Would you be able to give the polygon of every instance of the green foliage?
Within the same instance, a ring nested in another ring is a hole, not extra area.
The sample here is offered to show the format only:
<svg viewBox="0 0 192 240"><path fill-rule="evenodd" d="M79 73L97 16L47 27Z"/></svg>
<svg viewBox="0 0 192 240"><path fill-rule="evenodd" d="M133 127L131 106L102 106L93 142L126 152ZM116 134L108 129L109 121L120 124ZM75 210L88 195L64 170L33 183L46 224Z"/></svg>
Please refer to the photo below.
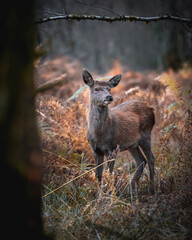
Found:
<svg viewBox="0 0 192 240"><path fill-rule="evenodd" d="M55 133L52 127L48 126L48 124L43 121L38 121L37 125L40 132L41 137L43 138L44 137L54 137L58 134L56 133Z"/></svg>
<svg viewBox="0 0 192 240"><path fill-rule="evenodd" d="M162 138L165 134L166 135L170 134L172 130L174 130L177 126L172 123L170 124L163 129L161 130Z"/></svg>

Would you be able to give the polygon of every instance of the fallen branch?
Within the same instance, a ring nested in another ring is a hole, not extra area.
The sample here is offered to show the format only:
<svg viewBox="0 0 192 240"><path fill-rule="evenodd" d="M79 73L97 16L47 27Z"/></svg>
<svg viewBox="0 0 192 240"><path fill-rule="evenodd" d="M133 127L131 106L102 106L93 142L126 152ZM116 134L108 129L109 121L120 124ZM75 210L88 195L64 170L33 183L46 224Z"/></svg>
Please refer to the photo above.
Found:
<svg viewBox="0 0 192 240"><path fill-rule="evenodd" d="M62 74L61 76L53 79L47 82L42 84L36 88L35 93L36 96L39 93L41 93L50 89L56 86L63 84L66 81L67 77L66 79L66 74Z"/></svg>
<svg viewBox="0 0 192 240"><path fill-rule="evenodd" d="M80 15L71 14L67 15L64 15L50 16L43 18L41 18L34 23L39 24L51 21L62 20L75 20L79 21L84 20L93 20L109 22L109 23L118 21L127 22L125 21L132 22L138 22L136 21L144 22L147 24L150 22L154 22L168 20L183 23L192 23L192 19L184 18L185 17L173 16L168 14L151 17L147 17L131 16L126 16L124 15L112 17L107 16L87 15Z"/></svg>

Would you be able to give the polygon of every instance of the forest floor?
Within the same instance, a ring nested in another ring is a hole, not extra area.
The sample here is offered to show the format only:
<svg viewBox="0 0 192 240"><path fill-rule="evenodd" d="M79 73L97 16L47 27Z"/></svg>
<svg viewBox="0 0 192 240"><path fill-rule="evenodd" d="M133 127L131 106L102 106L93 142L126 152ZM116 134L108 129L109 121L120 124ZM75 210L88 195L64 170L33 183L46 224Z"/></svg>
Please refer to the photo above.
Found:
<svg viewBox="0 0 192 240"><path fill-rule="evenodd" d="M139 99L146 102L154 108L156 122L152 134L152 148L155 158L155 195L150 195L148 187L149 170L147 165L137 187L134 191L129 184L135 170L135 164L131 156L128 152L119 153L116 160L113 176L110 176L107 170L105 170L101 190L98 186L94 172L94 161L90 147L86 137L86 130L89 95L88 89L84 85L81 75L83 66L78 62L65 57L35 63L35 80L37 86L66 73L66 79L62 86L56 87L42 94L38 94L36 98L36 109L43 153L43 188L42 193L43 207L42 212L45 231L54 234L56 239L171 239L192 239L192 110L192 68L186 64L177 72L170 71L159 73L150 71L142 73L128 70L117 61L114 61L113 68L107 71L105 75L101 76L93 72L92 75L96 78L112 76L121 73L123 74L121 82L112 92L114 99L111 107L131 99Z"/></svg>

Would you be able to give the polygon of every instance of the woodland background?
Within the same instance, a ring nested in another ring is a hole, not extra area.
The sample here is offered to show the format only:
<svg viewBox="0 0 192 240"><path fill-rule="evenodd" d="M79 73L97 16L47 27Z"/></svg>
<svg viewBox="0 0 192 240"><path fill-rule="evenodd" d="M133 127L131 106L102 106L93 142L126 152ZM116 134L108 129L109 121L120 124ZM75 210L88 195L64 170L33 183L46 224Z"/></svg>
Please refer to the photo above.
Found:
<svg viewBox="0 0 192 240"><path fill-rule="evenodd" d="M84 66L91 70L96 70L103 74L112 65L112 59L119 59L125 65L133 70L144 70L153 69L162 70L170 67L176 69L182 66L183 61L192 61L191 57L192 41L192 35L183 24L166 21L162 22L149 24L149 26L142 22L132 23L129 24L125 23L121 24L118 22L111 24L105 22L89 21L82 21L78 22L70 21L57 21L44 24L38 25L38 42L46 44L49 49L49 57L56 55L69 55L81 61ZM108 1L96 0L97 1L87 0L83 1L79 0L62 0L54 1L38 0L36 9L37 19L47 16L61 14L84 14L105 15L109 16L120 15L153 16L157 16L161 14L171 14L179 16L191 17L192 2L189 0L182 1L178 0L156 0L152 1L148 0L141 1L137 0L124 0L118 1L112 0Z"/></svg>
<svg viewBox="0 0 192 240"><path fill-rule="evenodd" d="M2 214L4 235L8 238L13 233L21 239L171 239L191 239L192 220L192 182L191 178L192 170L192 34L191 25L168 21L146 24L142 22L110 23L91 21L57 21L40 24L33 24L37 19L51 15L68 14L126 15L151 16L162 14L170 14L191 18L192 3L188 0L124 1L83 1L77 0L37 1L29 0L25 2L19 1L7 1L2 12L2 30L0 64L0 124L1 140L0 145L1 155L2 209ZM114 99L111 107L131 99L139 99L146 102L154 108L156 123L152 133L152 147L155 158L155 195L149 195L148 182L149 171L147 166L135 191L129 184L135 170L135 164L129 152L118 153L113 176L109 175L107 171L104 172L103 186L100 190L94 174L94 159L86 137L87 116L89 104L89 93L82 80L82 68L88 69L96 79L103 79L121 73L123 77L119 85L112 92ZM43 91L44 86L49 82L62 81L62 84Z"/></svg>

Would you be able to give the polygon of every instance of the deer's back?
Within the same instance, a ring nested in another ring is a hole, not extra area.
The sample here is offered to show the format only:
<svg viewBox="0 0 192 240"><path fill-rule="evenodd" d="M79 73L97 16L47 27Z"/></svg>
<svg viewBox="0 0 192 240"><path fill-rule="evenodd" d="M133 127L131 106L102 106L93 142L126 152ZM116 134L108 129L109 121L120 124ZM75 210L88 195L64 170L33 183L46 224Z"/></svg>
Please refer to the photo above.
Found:
<svg viewBox="0 0 192 240"><path fill-rule="evenodd" d="M111 109L111 110L115 115L117 112L121 112L124 113L127 117L129 120L129 116L133 116L135 119L135 120L139 121L139 129L144 132L151 132L152 129L155 123L155 118L154 114L153 109L152 107L148 106L148 104L144 102L136 100L130 100L128 101L123 103Z"/></svg>
<svg viewBox="0 0 192 240"><path fill-rule="evenodd" d="M126 111L121 111L120 109L110 110L111 127L111 132L113 132L116 137L116 143L121 146L122 144L126 146L130 146L135 144L141 136L139 129L139 126L140 122L137 116L134 112L129 112L129 114L128 115Z"/></svg>

